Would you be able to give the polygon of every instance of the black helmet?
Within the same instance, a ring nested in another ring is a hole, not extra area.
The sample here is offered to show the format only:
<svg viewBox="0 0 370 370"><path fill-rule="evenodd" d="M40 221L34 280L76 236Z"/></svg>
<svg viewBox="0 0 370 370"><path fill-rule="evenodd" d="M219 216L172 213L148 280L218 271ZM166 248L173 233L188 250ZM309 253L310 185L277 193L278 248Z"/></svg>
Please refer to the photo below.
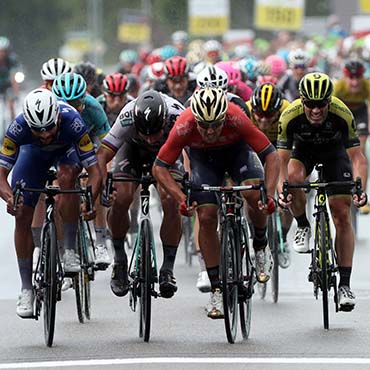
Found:
<svg viewBox="0 0 370 370"><path fill-rule="evenodd" d="M281 107L283 102L282 95L278 87L275 86L271 83L264 83L254 89L251 99L250 99L253 110L262 113L270 113L279 111Z"/></svg>
<svg viewBox="0 0 370 370"><path fill-rule="evenodd" d="M364 64L361 61L357 60L348 60L344 65L343 71L346 76L356 76L360 77L364 74L365 70Z"/></svg>
<svg viewBox="0 0 370 370"><path fill-rule="evenodd" d="M82 75L86 82L88 84L92 83L96 81L96 66L93 64L89 62L84 62L82 63L76 64L73 69L74 72L79 74Z"/></svg>
<svg viewBox="0 0 370 370"><path fill-rule="evenodd" d="M160 93L154 90L149 90L140 95L136 100L134 107L134 123L137 131L145 135L149 135L158 133L164 126L166 117L167 109L165 102Z"/></svg>

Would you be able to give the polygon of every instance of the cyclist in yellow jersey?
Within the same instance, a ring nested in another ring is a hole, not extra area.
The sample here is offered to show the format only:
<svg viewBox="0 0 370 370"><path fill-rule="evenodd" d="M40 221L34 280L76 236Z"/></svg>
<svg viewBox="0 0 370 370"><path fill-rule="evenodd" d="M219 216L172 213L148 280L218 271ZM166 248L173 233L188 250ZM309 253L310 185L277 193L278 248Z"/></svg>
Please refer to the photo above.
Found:
<svg viewBox="0 0 370 370"><path fill-rule="evenodd" d="M333 91L333 84L329 77L323 73L314 72L304 76L299 84L300 98L291 103L280 117L277 147L281 163L280 172L280 185L286 179L292 183L303 183L310 174L317 163L322 163L325 181L345 181L360 176L366 190L367 170L366 159L361 150L355 123L352 113L342 101L332 95ZM350 288L350 281L354 248L354 236L351 222L350 209L352 203L351 190L337 187L328 191L330 209L336 232L335 241L335 246L338 258L338 268L340 277L338 295L340 309L351 311L355 305L355 297ZM292 189L286 200L281 193L279 197L279 203L284 207L289 207L298 225L294 239L293 248L300 253L306 253L310 252L309 240L311 235L311 228L305 212L306 197L304 191L300 189ZM359 208L367 203L367 195L363 192L360 197L353 195L353 203Z"/></svg>
<svg viewBox="0 0 370 370"><path fill-rule="evenodd" d="M343 71L343 78L334 82L334 90L333 95L339 98L346 104L353 114L355 119L359 136L361 149L366 157L366 143L369 132L368 128L369 120L369 111L368 104L370 97L370 80L364 79L365 66L360 60L349 60L344 64ZM359 212L366 214L370 212L370 205L366 204Z"/></svg>
<svg viewBox="0 0 370 370"><path fill-rule="evenodd" d="M248 110L247 114L251 120L253 124L257 127L268 137L272 144L276 147L278 132L278 124L280 115L290 103L285 99L283 99L280 89L270 82L266 82L255 88L251 97L246 103ZM293 219L292 215L288 212L282 212L281 215L283 234L284 248L285 252L278 255L279 265L283 268L287 268L290 264L290 250L286 239Z"/></svg>

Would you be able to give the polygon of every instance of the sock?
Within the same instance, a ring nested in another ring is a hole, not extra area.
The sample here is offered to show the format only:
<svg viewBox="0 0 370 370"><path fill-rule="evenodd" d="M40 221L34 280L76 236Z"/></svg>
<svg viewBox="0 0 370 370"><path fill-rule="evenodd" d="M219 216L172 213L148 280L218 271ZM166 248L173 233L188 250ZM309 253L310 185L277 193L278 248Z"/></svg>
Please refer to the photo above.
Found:
<svg viewBox="0 0 370 370"><path fill-rule="evenodd" d="M124 238L120 238L118 239L113 239L114 255L114 259L115 263L120 263L127 264L127 257L124 246L125 239Z"/></svg>
<svg viewBox="0 0 370 370"><path fill-rule="evenodd" d="M96 246L101 245L105 245L106 237L106 227L104 226L102 227L95 227L96 241Z"/></svg>
<svg viewBox="0 0 370 370"><path fill-rule="evenodd" d="M207 271L209 279L211 283L211 288L213 292L216 289L220 289L221 287L220 283L219 270L219 266L214 266L216 267L207 268Z"/></svg>
<svg viewBox="0 0 370 370"><path fill-rule="evenodd" d="M163 263L161 268L160 271L165 271L165 270L173 272L177 251L177 246L172 246L164 244L163 245Z"/></svg>
<svg viewBox="0 0 370 370"><path fill-rule="evenodd" d="M297 222L298 227L310 227L310 224L308 220L305 211L303 214L295 218Z"/></svg>
<svg viewBox="0 0 370 370"><path fill-rule="evenodd" d="M40 227L32 227L31 229L33 237L33 240L35 248L40 248L41 246L41 232L42 228Z"/></svg>
<svg viewBox="0 0 370 370"><path fill-rule="evenodd" d="M18 258L18 266L20 274L22 285L22 289L32 289L32 258L28 258L24 259Z"/></svg>
<svg viewBox="0 0 370 370"><path fill-rule="evenodd" d="M348 286L350 289L350 280L352 267L338 267L340 278L339 287L344 286Z"/></svg>
<svg viewBox="0 0 370 370"><path fill-rule="evenodd" d="M266 229L266 227L261 229L259 228L254 227L254 233L253 244L253 248L257 251L265 248L267 244Z"/></svg>
<svg viewBox="0 0 370 370"><path fill-rule="evenodd" d="M65 249L69 249L75 251L76 251L76 243L77 227L78 227L77 223L65 223L63 226L64 241L64 245Z"/></svg>

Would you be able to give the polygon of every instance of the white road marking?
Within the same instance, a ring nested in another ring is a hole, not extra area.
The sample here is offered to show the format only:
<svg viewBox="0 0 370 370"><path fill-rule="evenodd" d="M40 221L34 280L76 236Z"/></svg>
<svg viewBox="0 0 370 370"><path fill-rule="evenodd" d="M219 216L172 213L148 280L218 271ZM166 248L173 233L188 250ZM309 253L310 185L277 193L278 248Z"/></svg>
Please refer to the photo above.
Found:
<svg viewBox="0 0 370 370"><path fill-rule="evenodd" d="M188 364L271 364L329 364L352 365L370 365L370 358L343 358L333 357L324 358L320 357L304 358L298 358L294 357L290 358L281 358L277 357L271 358L261 358L255 357L251 358L245 357L222 357L216 358L178 357L152 357L150 358L138 358L116 359L101 359L79 360L55 361L32 362L10 363L4 363L0 364L0 369L44 368L63 367L120 365L141 364L173 364L177 363Z"/></svg>

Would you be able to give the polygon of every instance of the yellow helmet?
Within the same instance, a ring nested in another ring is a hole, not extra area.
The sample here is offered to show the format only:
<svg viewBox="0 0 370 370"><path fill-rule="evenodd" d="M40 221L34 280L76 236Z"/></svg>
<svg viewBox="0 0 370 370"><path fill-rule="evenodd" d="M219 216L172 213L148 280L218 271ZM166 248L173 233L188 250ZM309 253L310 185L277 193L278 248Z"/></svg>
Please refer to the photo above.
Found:
<svg viewBox="0 0 370 370"><path fill-rule="evenodd" d="M330 100L333 90L333 84L329 76L323 73L317 72L312 72L314 73L309 73L304 76L301 80L299 84L299 91L301 98L309 100Z"/></svg>
<svg viewBox="0 0 370 370"><path fill-rule="evenodd" d="M228 108L228 100L226 95L224 91L219 88L207 87L195 91L191 98L191 105L190 103L191 110L197 122L212 122L224 119Z"/></svg>

